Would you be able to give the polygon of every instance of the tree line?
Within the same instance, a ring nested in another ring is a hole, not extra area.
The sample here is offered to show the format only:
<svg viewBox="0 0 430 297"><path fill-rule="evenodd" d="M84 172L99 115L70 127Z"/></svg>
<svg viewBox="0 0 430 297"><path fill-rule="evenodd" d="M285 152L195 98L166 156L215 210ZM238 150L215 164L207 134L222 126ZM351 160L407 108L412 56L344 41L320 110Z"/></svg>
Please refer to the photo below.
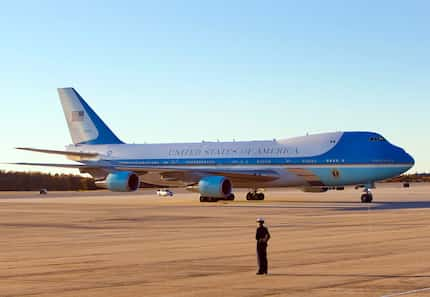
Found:
<svg viewBox="0 0 430 297"><path fill-rule="evenodd" d="M430 174L426 173L415 173L413 174L404 174L387 180L384 182L430 182Z"/></svg>
<svg viewBox="0 0 430 297"><path fill-rule="evenodd" d="M94 181L92 178L83 177L79 175L65 174L49 174L38 172L12 172L0 171L0 191L37 191L41 189L46 189L49 191L67 191L90 190L95 190L96 188Z"/></svg>

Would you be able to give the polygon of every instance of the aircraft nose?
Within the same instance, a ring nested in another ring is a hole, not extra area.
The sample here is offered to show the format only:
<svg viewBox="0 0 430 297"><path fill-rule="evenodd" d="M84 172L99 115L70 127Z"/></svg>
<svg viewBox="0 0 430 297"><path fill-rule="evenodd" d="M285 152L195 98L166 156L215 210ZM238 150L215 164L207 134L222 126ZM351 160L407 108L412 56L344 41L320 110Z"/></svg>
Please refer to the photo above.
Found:
<svg viewBox="0 0 430 297"><path fill-rule="evenodd" d="M393 149L392 152L394 153L393 156L395 163L402 164L405 168L403 169L408 170L411 168L415 165L415 161L413 157L401 147L396 146L392 145Z"/></svg>
<svg viewBox="0 0 430 297"><path fill-rule="evenodd" d="M415 164L415 161L413 157L407 152L403 149L400 148L399 153L399 157L398 162L399 162L408 166L408 169L412 168Z"/></svg>
<svg viewBox="0 0 430 297"><path fill-rule="evenodd" d="M415 161L413 157L408 153L405 151L404 150L405 157L404 157L406 161L407 164L410 164L410 168L411 168L415 165Z"/></svg>

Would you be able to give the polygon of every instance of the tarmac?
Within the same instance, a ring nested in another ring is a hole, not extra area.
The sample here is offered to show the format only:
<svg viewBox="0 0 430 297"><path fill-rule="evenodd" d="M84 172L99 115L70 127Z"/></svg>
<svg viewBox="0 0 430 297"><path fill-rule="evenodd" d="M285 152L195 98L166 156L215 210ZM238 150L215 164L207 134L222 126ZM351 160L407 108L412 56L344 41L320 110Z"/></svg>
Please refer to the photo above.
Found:
<svg viewBox="0 0 430 297"><path fill-rule="evenodd" d="M86 192L51 192L44 196L34 192L0 192L0 297L25 296L196 296L203 297L226 296L391 296L430 296L430 184L412 184L410 188L402 188L400 184L383 184L374 190L374 204L360 204L360 190L348 189L323 193L304 193L294 189L268 189L265 201L245 201L246 190L238 190L235 201L211 203L199 203L197 194L174 189L174 197L157 197L154 189L145 189L136 193ZM261 216L265 218L272 237L269 243L269 276L256 276L255 219Z"/></svg>

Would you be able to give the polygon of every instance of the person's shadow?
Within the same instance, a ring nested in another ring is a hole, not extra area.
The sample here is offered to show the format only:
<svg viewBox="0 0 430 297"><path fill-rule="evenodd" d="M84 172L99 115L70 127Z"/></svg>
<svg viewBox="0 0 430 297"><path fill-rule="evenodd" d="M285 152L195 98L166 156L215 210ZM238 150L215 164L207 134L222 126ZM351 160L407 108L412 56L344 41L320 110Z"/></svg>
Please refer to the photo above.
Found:
<svg viewBox="0 0 430 297"><path fill-rule="evenodd" d="M330 273L270 273L271 276L282 276L309 277L353 277L374 278L430 278L430 274L428 275L411 275L389 274L348 274L340 273L342 274Z"/></svg>

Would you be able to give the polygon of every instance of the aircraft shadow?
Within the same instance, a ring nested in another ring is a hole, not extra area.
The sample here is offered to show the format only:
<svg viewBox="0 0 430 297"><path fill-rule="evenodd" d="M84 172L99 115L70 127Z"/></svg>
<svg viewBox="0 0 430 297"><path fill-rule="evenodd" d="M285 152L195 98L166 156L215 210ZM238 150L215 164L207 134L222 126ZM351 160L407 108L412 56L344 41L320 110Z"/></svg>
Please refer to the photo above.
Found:
<svg viewBox="0 0 430 297"><path fill-rule="evenodd" d="M368 204L363 204L359 202L343 201L305 201L307 202L299 201L283 201L282 203L279 201L270 201L270 205L263 202L260 204L221 204L217 206L224 207L258 208L265 208L269 209L273 208L282 209L280 208L291 209L323 209L341 211L364 211L387 210L412 209L430 209L430 201L382 201L378 202L378 201ZM292 205L289 203L300 203L300 205Z"/></svg>
<svg viewBox="0 0 430 297"><path fill-rule="evenodd" d="M386 210L409 209L426 209L430 208L430 201L402 201L400 202L375 202L371 204L363 204L363 206L357 207L353 207L339 208L339 210L346 211L352 211L375 210Z"/></svg>

